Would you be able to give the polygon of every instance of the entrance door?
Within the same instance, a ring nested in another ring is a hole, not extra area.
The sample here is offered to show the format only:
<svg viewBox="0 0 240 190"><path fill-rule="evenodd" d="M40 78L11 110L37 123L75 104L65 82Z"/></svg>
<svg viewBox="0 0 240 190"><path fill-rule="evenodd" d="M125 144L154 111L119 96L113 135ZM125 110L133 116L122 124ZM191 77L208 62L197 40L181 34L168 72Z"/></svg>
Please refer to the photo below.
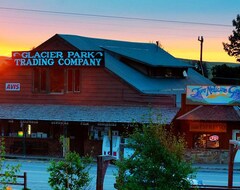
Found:
<svg viewBox="0 0 240 190"><path fill-rule="evenodd" d="M84 139L85 129L86 131L85 127L74 126L70 126L72 127L69 127L69 131L70 145L70 151L74 151L78 153L82 156L83 156L84 152Z"/></svg>
<svg viewBox="0 0 240 190"><path fill-rule="evenodd" d="M236 140L240 141L240 130L233 130L232 133L232 140ZM235 163L238 162L239 164L240 160L240 151L238 150L235 157L234 161Z"/></svg>

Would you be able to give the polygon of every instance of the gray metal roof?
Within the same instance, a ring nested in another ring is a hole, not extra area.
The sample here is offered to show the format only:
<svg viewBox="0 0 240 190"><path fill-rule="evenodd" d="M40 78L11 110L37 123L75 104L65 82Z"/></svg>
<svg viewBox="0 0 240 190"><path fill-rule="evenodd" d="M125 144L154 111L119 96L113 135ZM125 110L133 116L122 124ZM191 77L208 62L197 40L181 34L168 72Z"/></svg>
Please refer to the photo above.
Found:
<svg viewBox="0 0 240 190"><path fill-rule="evenodd" d="M173 57L172 55L165 51L163 49L152 43L145 43L131 42L112 40L101 39L91 38L73 35L60 35L61 37L76 47L81 50L98 50L101 48L115 53L131 59L135 60L144 64L149 65L156 67L156 66L173 67L186 67L188 68L193 66L189 64L179 60Z"/></svg>
<svg viewBox="0 0 240 190"><path fill-rule="evenodd" d="M90 38L80 36L72 35L58 35L62 38L80 50L101 50L102 47L105 51L105 67L112 72L121 78L129 84L141 92L145 94L172 94L176 95L177 105L180 105L181 99L181 94L186 92L186 85L213 85L215 84L191 68L192 66L177 59L162 49L153 44L149 43L128 42L102 39ZM156 66L183 67L188 67L188 76L182 79L164 78L153 78L145 75L127 65L111 55L108 51L114 52L140 62L144 62L149 65Z"/></svg>
<svg viewBox="0 0 240 190"><path fill-rule="evenodd" d="M82 106L60 105L49 105L27 104L0 104L0 119L9 120L7 119L20 120L30 120L49 121L88 122L105 122L128 123L132 123L133 121L141 123L149 123L149 113L153 122L158 123L157 116L162 116L162 121L167 124L171 123L171 122L176 115L179 109L174 107L173 108L159 107L136 107L114 106Z"/></svg>

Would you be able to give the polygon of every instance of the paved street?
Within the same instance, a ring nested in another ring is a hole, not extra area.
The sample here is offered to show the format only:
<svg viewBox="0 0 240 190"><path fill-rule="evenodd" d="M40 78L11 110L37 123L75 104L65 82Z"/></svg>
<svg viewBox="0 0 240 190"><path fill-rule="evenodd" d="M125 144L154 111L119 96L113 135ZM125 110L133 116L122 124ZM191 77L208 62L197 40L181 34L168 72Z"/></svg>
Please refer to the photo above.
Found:
<svg viewBox="0 0 240 190"><path fill-rule="evenodd" d="M8 160L5 162L13 165L21 163L21 172L27 172L28 187L32 190L49 190L51 189L48 183L49 173L46 171L49 165L49 161L26 160ZM203 180L204 185L227 185L228 175L227 165L195 165L194 167L200 168L196 174L196 179ZM113 185L115 181L116 167L113 165L109 165L105 178L104 186L104 190L114 190ZM92 178L92 182L90 186L89 186L87 190L96 190L96 177L97 167L95 163L94 163L90 171L90 175ZM234 186L240 186L240 168L239 170L240 165L235 167L234 176ZM17 190L23 189L19 186L16 186L12 189Z"/></svg>
<svg viewBox="0 0 240 190"><path fill-rule="evenodd" d="M25 160L8 160L5 162L14 165L21 163L21 173L22 171L21 176L23 172L27 172L27 181L28 187L32 190L49 190L51 189L49 185L48 184L49 173L47 171L48 165L49 167L49 162L47 161L26 160ZM114 190L113 183L114 185L115 180L114 173L116 173L116 167L111 165L110 165L106 173L104 185L104 190ZM90 171L90 175L92 179L92 182L88 190L95 190L96 188L96 177L97 167L94 163ZM18 190L22 189L22 186L17 186L13 187L13 190Z"/></svg>

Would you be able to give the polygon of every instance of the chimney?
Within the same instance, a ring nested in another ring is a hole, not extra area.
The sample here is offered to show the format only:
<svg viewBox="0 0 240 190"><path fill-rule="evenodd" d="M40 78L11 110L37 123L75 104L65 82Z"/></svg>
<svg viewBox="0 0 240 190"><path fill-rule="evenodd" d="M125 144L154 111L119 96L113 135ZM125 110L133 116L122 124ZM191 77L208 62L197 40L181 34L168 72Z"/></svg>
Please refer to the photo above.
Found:
<svg viewBox="0 0 240 190"><path fill-rule="evenodd" d="M158 51L159 45L159 41L156 41L157 50L156 48L157 52Z"/></svg>

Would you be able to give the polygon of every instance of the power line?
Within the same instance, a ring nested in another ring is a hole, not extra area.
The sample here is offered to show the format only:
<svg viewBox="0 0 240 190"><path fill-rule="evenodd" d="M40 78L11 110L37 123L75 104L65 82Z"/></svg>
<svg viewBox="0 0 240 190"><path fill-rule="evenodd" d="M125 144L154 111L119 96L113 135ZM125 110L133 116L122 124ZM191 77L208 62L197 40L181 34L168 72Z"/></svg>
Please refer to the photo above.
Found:
<svg viewBox="0 0 240 190"><path fill-rule="evenodd" d="M131 17L127 17L119 16L107 15L89 14L80 13L72 12L66 12L56 11L44 10L32 9L14 8L4 7L0 7L0 9L5 10L19 11L30 12L47 13L54 14L71 15L78 16L97 17L105 18L118 19L133 20L146 21L159 22L174 23L183 24L202 25L210 26L225 27L233 27L230 25L222 24L210 23L196 22L182 21L172 20L154 19L149 18Z"/></svg>

